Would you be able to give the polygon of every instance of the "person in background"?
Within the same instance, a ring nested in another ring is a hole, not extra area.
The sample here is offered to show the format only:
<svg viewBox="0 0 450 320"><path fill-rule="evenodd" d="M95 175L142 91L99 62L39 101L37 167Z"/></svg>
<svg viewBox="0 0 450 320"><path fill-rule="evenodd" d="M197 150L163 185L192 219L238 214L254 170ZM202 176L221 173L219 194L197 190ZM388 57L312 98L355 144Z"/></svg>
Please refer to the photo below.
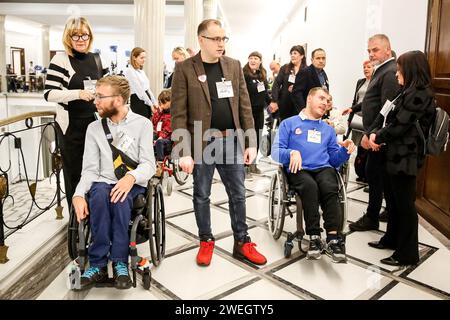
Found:
<svg viewBox="0 0 450 320"><path fill-rule="evenodd" d="M342 116L342 112L336 108L333 108L333 99L331 95L329 95L327 99L327 105L325 113L323 117L322 118L327 124L333 127L337 135L341 135L345 133L347 130L347 123L346 119Z"/></svg>
<svg viewBox="0 0 450 320"><path fill-rule="evenodd" d="M154 137L154 147L157 161L163 161L166 155L170 154L171 140L171 136L172 132L171 123L170 109L171 103L171 93L170 89L166 89L161 92L158 97L158 101L159 105L158 110L154 113L152 118Z"/></svg>
<svg viewBox="0 0 450 320"><path fill-rule="evenodd" d="M423 132L428 132L432 122L436 109L430 69L426 55L420 51L411 51L401 55L397 61L397 77L401 92L385 117L378 115L370 130L369 144L374 152L378 152L382 144L386 145L386 158L387 184L392 196L392 209L389 213L386 234L377 242L368 242L369 246L378 249L394 249L392 256L381 259L381 263L393 266L408 265L415 265L419 260L418 233L418 217L415 205L416 191L416 179L419 169L425 162L424 143L419 132L419 125Z"/></svg>
<svg viewBox="0 0 450 320"><path fill-rule="evenodd" d="M279 62L277 61L272 61L269 66L270 69L272 73L272 81L274 81L278 75L281 68L281 66Z"/></svg>
<svg viewBox="0 0 450 320"><path fill-rule="evenodd" d="M157 102L150 88L149 80L144 71L143 68L146 58L146 54L145 50L139 47L136 47L132 49L130 56L130 62L131 66L127 68L124 73L128 81L129 81L131 90L130 105L133 112L145 117L150 120L157 107Z"/></svg>
<svg viewBox="0 0 450 320"><path fill-rule="evenodd" d="M190 58L190 55L185 48L181 47L177 47L173 49L172 54L172 58L175 63L175 65L178 63ZM167 82L165 86L165 88L169 88L173 85L172 84L173 73L171 73L167 80Z"/></svg>
<svg viewBox="0 0 450 320"><path fill-rule="evenodd" d="M292 93L296 77L300 70L306 67L306 61L304 48L300 45L295 45L290 50L291 61L280 69L279 73L274 82L272 89L272 93L271 102L269 110L275 118L278 116L273 113L277 112L281 121L299 113L301 109L297 109L293 102Z"/></svg>
<svg viewBox="0 0 450 320"><path fill-rule="evenodd" d="M189 54L191 58L192 57L196 55L195 51L191 48L187 47L189 48L186 48L186 50Z"/></svg>
<svg viewBox="0 0 450 320"><path fill-rule="evenodd" d="M99 55L90 52L94 38L91 26L85 17L78 18L70 18L66 23L62 39L65 50L65 54L56 54L52 59L47 70L47 77L45 83L44 99L50 102L56 102L63 106L68 113L69 122L64 137L61 137L62 143L61 147L66 198L70 208L72 201L72 196L79 181L81 174L86 132L88 125L95 120L96 109L94 104L95 82L109 71L104 67Z"/></svg>
<svg viewBox="0 0 450 320"><path fill-rule="evenodd" d="M255 125L255 129L257 133L257 152L259 149L264 123L264 109L270 102L270 98L268 94L267 74L266 71L262 65L262 54L256 51L251 53L248 58L248 63L244 66L243 71L246 84L249 95L252 108L252 112ZM250 173L260 174L261 172L257 167L256 162L249 165Z"/></svg>

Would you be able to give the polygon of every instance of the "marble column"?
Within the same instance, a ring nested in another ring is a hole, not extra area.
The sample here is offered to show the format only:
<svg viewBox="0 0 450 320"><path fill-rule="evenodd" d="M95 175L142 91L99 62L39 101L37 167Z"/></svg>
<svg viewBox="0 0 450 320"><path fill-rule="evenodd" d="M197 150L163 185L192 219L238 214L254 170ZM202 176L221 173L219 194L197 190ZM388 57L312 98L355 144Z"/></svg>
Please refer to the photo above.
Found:
<svg viewBox="0 0 450 320"><path fill-rule="evenodd" d="M197 34L197 30L198 26L203 19L203 0L184 0L185 29L185 47L193 49L196 53L199 49Z"/></svg>
<svg viewBox="0 0 450 320"><path fill-rule="evenodd" d="M206 19L217 19L218 17L218 1L216 0L204 0L203 6L204 12L203 18Z"/></svg>
<svg viewBox="0 0 450 320"><path fill-rule="evenodd" d="M41 28L41 42L42 56L42 60L41 62L43 67L48 68L50 61L49 37L49 29L50 29L48 25L42 25Z"/></svg>
<svg viewBox="0 0 450 320"><path fill-rule="evenodd" d="M146 62L144 66L144 70L149 79L151 89L156 98L163 88L164 76L164 46L165 24L165 0L154 0L150 1L146 0L134 0L134 18L135 40L135 45L146 50L147 56Z"/></svg>
<svg viewBox="0 0 450 320"><path fill-rule="evenodd" d="M7 90L6 73L6 39L5 22L6 16L4 15L0 15L0 80L1 83L0 92L6 92Z"/></svg>

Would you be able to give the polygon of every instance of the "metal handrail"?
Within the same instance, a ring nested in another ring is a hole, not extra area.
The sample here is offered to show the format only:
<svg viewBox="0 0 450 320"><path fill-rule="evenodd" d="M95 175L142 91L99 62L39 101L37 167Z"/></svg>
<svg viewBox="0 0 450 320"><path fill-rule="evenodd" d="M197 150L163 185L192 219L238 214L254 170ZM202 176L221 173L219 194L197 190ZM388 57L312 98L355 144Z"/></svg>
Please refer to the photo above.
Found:
<svg viewBox="0 0 450 320"><path fill-rule="evenodd" d="M0 120L0 127L8 125L14 123L24 120L26 120L34 117L49 116L54 116L56 119L56 112L54 111L38 111L34 112L30 112L18 115L4 119Z"/></svg>

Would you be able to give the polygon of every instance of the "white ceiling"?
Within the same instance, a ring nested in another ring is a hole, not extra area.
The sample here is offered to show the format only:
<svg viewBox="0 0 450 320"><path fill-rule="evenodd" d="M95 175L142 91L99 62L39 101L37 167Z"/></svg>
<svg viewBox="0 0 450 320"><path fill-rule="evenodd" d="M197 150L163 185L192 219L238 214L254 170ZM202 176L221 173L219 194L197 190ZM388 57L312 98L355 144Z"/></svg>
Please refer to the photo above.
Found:
<svg viewBox="0 0 450 320"><path fill-rule="evenodd" d="M49 25L55 28L62 28L68 16L75 12L87 17L97 32L126 33L133 32L133 0L96 0L96 4L92 4L93 1L78 1L74 6L73 1L53 0L30 1L11 0L0 4L0 14L3 14L33 21L38 24ZM302 0L219 0L218 2L230 35L248 36L254 34L265 34L269 41L296 4L303 2ZM167 1L166 12L166 34L183 35L184 31L184 16L183 1Z"/></svg>

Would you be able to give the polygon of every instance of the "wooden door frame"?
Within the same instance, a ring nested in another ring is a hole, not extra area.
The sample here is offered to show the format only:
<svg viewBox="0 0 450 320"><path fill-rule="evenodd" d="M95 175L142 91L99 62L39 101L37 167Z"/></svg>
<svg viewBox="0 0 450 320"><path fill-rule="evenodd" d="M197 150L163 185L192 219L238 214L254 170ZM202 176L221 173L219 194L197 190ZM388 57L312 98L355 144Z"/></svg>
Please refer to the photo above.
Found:
<svg viewBox="0 0 450 320"><path fill-rule="evenodd" d="M11 65L14 66L14 56L13 52L16 51L20 51L20 62L21 66L20 75L25 75L25 50L24 48L14 47L10 47L11 59ZM19 77L19 75L15 69L14 72L18 75Z"/></svg>

